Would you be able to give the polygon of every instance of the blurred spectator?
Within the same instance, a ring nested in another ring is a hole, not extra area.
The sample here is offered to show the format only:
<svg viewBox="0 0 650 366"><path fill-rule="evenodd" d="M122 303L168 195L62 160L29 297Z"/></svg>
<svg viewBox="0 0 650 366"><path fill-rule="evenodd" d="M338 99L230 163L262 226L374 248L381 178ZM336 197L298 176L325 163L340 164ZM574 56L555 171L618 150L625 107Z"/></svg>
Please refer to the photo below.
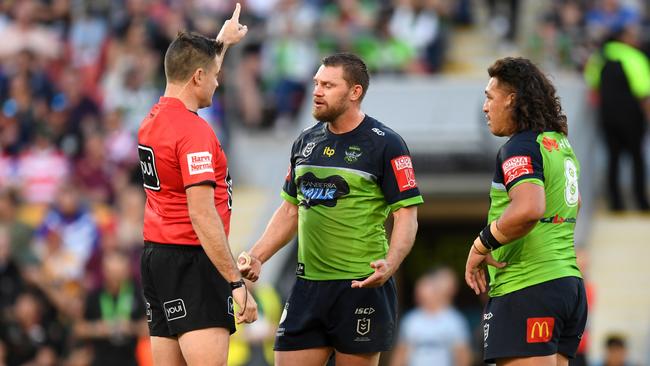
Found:
<svg viewBox="0 0 650 366"><path fill-rule="evenodd" d="M237 96L236 101L242 123L248 127L267 127L272 123L269 118L265 118L265 109L270 109L265 102L262 68L261 44L250 44L245 46L242 52L242 56L237 68L237 77L236 90Z"/></svg>
<svg viewBox="0 0 650 366"><path fill-rule="evenodd" d="M89 294L85 305L84 320L78 323L75 328L75 332L80 338L89 340L93 346L94 354L92 365L96 366L107 365L137 366L135 352L138 335L146 334L145 307L141 292L130 276L130 264L128 256L117 251L104 254L102 263L104 284L101 288Z"/></svg>
<svg viewBox="0 0 650 366"><path fill-rule="evenodd" d="M617 335L608 335L605 342L605 347L604 360L601 366L630 366L631 364L627 359L627 351L625 339L621 336Z"/></svg>
<svg viewBox="0 0 650 366"><path fill-rule="evenodd" d="M571 69L575 70L583 66L588 56L587 41L584 30L582 8L577 0L561 0L552 3L550 11L544 14L538 23L536 31L530 38L528 42L528 52L532 59L540 63L545 69L552 70L558 68Z"/></svg>
<svg viewBox="0 0 650 366"><path fill-rule="evenodd" d="M3 122L2 125L2 145L5 151L13 155L17 154L28 147L32 139L34 131L38 123L36 113L37 109L33 106L34 100L27 75L21 74L17 74L10 79L9 93L9 97L2 105Z"/></svg>
<svg viewBox="0 0 650 366"><path fill-rule="evenodd" d="M40 126L36 131L33 144L18 157L16 167L16 177L18 182L17 186L21 191L21 196L27 203L42 204L48 204L54 201L57 192L63 183L68 178L69 170L69 164L65 157L51 142L51 133L46 126Z"/></svg>
<svg viewBox="0 0 650 366"><path fill-rule="evenodd" d="M11 253L10 234L8 227L0 226L0 323L6 318L8 309L13 305L16 299L23 289L24 285L19 269L12 257Z"/></svg>
<svg viewBox="0 0 650 366"><path fill-rule="evenodd" d="M17 212L19 202L17 192L12 190L0 190L0 229L6 229L9 236L8 238L11 249L11 258L20 266L35 264L37 260L31 248L31 242L33 233L33 229L25 223L18 219Z"/></svg>
<svg viewBox="0 0 650 366"><path fill-rule="evenodd" d="M610 34L630 25L639 24L641 19L640 14L637 10L623 4L618 0L596 0L594 7L585 14L585 20L587 29L587 33L591 40L597 43L604 41Z"/></svg>
<svg viewBox="0 0 650 366"><path fill-rule="evenodd" d="M513 44L516 42L518 34L518 25L520 5L520 0L487 0L491 22L492 29L497 35L508 43Z"/></svg>
<svg viewBox="0 0 650 366"><path fill-rule="evenodd" d="M433 365L448 366L467 366L471 364L471 352L469 346L469 330L466 321L458 311L452 307L452 302L457 290L457 281L456 276L450 268L441 268L423 275L416 283L414 296L417 308L406 314L402 320L398 342L391 361L391 366L428 366Z"/></svg>
<svg viewBox="0 0 650 366"><path fill-rule="evenodd" d="M638 50L639 42L639 27L633 24L616 31L609 41L605 42L602 48L591 57L585 69L585 77L588 85L598 93L598 103L599 121L608 151L608 196L610 209L616 211L624 210L624 203L620 188L619 164L622 153L627 152L632 156L634 197L638 208L644 211L650 210L650 204L647 199L644 147L644 138L647 127L647 120L650 115L650 62L645 54Z"/></svg>
<svg viewBox="0 0 650 366"><path fill-rule="evenodd" d="M13 10L14 22L9 23L2 31L3 37L0 43L0 60L14 55L25 49L28 49L38 55L51 60L59 56L62 49L62 45L58 34L52 30L42 26L36 23L34 17L41 11L43 5L34 0L24 0L14 2Z"/></svg>
<svg viewBox="0 0 650 366"><path fill-rule="evenodd" d="M84 139L86 134L99 128L99 123L100 109L96 102L84 91L84 87L78 71L74 69L68 69L63 72L59 85L61 92L54 97L52 104L52 108L60 112L63 119L58 122L63 124L51 127L55 130L56 136L56 143L67 156L78 156L81 152L84 145Z"/></svg>
<svg viewBox="0 0 650 366"><path fill-rule="evenodd" d="M264 42L264 60L267 71L265 75L269 80L272 86L270 88L273 98L271 102L275 107L278 121L283 124L293 121L302 105L307 85L311 79L318 53L313 38L317 20L317 12L306 2L295 0L279 0L274 14L268 19L267 26L268 39Z"/></svg>
<svg viewBox="0 0 650 366"><path fill-rule="evenodd" d="M0 338L7 344L7 365L20 365L27 364L42 365L37 360L46 365L56 365L57 355L61 352L65 338L65 333L61 324L54 320L47 319L45 315L45 306L41 298L33 292L23 292L16 299L11 316L8 321L0 330L2 334Z"/></svg>
<svg viewBox="0 0 650 366"><path fill-rule="evenodd" d="M106 148L104 142L104 136L98 133L91 133L85 140L84 152L81 158L75 163L74 176L73 180L80 192L90 203L99 204L109 204L113 202L114 194L111 183L111 178L115 169L107 158Z"/></svg>
<svg viewBox="0 0 650 366"><path fill-rule="evenodd" d="M391 33L395 38L410 45L421 63L413 65L408 69L413 72L435 72L440 71L444 57L445 41L444 29L440 13L445 8L436 1L419 0L397 0L394 12L389 25Z"/></svg>

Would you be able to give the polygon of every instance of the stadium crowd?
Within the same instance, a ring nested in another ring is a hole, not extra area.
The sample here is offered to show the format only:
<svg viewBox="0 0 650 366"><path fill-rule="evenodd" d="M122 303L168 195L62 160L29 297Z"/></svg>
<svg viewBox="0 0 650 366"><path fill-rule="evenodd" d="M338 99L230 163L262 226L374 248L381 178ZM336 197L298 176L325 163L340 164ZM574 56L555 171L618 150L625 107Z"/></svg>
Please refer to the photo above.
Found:
<svg viewBox="0 0 650 366"><path fill-rule="evenodd" d="M161 94L164 81L162 58L168 45L182 28L214 37L231 9L233 1L185 0L0 0L0 279L0 365L150 365L147 343L146 314L138 286L144 200L135 136L141 120ZM468 0L243 0L242 22L250 28L246 43L234 49L228 59L230 74L224 73L212 107L200 111L227 149L230 127L259 129L293 123L309 90L313 73L321 56L336 51L353 51L365 59L373 73L426 74L445 72L445 56L456 29L472 24L472 6ZM521 41L525 50L544 65L580 70L608 31L632 23L644 24L643 6L628 7L614 0L553 0L537 24L536 30ZM523 37L504 30L505 43ZM506 29L515 29L513 24L506 22Z"/></svg>

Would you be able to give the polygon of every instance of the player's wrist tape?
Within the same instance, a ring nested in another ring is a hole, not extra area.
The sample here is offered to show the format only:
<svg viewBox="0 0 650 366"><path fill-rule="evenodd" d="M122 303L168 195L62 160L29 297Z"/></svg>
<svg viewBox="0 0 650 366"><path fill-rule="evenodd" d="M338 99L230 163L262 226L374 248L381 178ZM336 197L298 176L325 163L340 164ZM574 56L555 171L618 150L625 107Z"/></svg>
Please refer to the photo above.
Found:
<svg viewBox="0 0 650 366"><path fill-rule="evenodd" d="M239 279L241 280L231 282L229 283L232 291L233 290L234 290L241 287L245 286L245 283L243 278Z"/></svg>
<svg viewBox="0 0 650 366"><path fill-rule="evenodd" d="M491 251L496 249L502 246L502 244L495 238L490 229L491 224L489 224L479 233L479 237L481 241L481 242L487 249Z"/></svg>

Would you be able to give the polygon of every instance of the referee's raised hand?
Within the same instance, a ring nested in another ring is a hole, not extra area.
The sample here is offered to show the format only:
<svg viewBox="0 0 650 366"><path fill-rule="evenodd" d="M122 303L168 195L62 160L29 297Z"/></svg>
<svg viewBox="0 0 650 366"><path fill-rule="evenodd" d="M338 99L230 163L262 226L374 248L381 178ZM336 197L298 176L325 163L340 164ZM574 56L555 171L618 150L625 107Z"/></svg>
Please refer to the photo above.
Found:
<svg viewBox="0 0 650 366"><path fill-rule="evenodd" d="M226 20L223 25L216 39L218 41L223 42L226 46L238 43L247 33L248 29L246 25L241 25L239 22L240 13L241 9L241 5L237 3L234 11L230 19Z"/></svg>

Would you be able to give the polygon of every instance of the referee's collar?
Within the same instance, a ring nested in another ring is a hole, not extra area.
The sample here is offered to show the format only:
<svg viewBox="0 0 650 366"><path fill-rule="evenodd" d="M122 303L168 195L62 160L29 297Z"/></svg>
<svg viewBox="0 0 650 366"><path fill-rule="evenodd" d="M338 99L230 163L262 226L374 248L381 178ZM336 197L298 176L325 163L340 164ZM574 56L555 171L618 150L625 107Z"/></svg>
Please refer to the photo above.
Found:
<svg viewBox="0 0 650 366"><path fill-rule="evenodd" d="M177 107L185 109L187 109L183 102L179 99L174 97L169 97L161 96L159 99L159 104L163 105L167 105L173 107Z"/></svg>

